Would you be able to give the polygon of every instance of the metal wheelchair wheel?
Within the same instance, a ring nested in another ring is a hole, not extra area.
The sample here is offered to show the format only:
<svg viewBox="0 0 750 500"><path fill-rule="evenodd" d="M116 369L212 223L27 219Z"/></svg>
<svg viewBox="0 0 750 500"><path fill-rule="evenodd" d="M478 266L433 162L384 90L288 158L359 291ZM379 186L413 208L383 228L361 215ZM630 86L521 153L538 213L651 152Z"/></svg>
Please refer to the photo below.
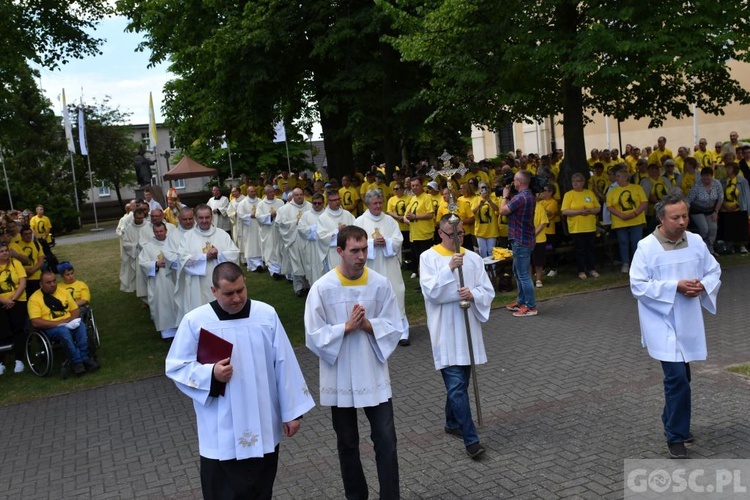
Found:
<svg viewBox="0 0 750 500"><path fill-rule="evenodd" d="M53 348L51 342L45 333L35 330L29 333L26 340L26 361L31 371L36 375L42 377L46 376L51 372L53 365Z"/></svg>
<svg viewBox="0 0 750 500"><path fill-rule="evenodd" d="M89 357L93 359L97 359L97 352L100 346L100 339L98 329L95 320L93 311L90 307L87 313L85 322L87 331Z"/></svg>

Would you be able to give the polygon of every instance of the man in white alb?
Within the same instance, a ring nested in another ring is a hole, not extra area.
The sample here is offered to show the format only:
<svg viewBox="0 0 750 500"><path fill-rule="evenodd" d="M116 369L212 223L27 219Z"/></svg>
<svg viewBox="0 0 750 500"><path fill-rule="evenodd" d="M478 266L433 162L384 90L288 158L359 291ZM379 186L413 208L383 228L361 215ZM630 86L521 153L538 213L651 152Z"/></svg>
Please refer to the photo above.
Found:
<svg viewBox="0 0 750 500"><path fill-rule="evenodd" d="M355 218L347 211L341 208L340 196L337 190L331 189L326 192L328 206L323 214L318 218L317 231L317 238L320 245L324 245L328 247L327 256L324 262L324 273L333 269L340 263L340 259L337 249L337 239L338 231L343 227L355 224Z"/></svg>
<svg viewBox="0 0 750 500"><path fill-rule="evenodd" d="M227 209L229 205L229 201L227 197L222 195L219 186L213 186L212 191L213 196L208 200L207 205L212 209L212 224L216 227L228 232L231 231L231 224L227 215Z"/></svg>
<svg viewBox="0 0 750 500"><path fill-rule="evenodd" d="M251 185L247 187L246 195L237 208L237 213L239 236L239 241L238 246L248 270L252 272L264 272L262 257L260 233L260 227L257 221L256 216L257 207L261 200L256 197L256 187Z"/></svg>
<svg viewBox="0 0 750 500"><path fill-rule="evenodd" d="M328 250L328 246L319 244L317 232L317 225L319 217L324 213L325 207L325 199L323 193L316 193L312 195L311 210L303 214L297 226L298 236L304 243L302 251L303 266L305 271L305 276L309 287L324 274L324 262L327 257Z"/></svg>
<svg viewBox="0 0 750 500"><path fill-rule="evenodd" d="M292 277L294 291L297 297L303 297L309 287L305 275L302 258L302 252L305 242L302 238L298 238L298 223L304 213L311 209L311 204L304 199L304 192L299 188L295 188L292 192L288 202L279 209L276 220L276 227L279 233L279 240L282 257L281 274Z"/></svg>
<svg viewBox="0 0 750 500"><path fill-rule="evenodd" d="M255 216L257 221L260 226L260 240L262 256L269 273L274 279L278 280L282 279L281 270L281 262L278 233L275 227L275 223L278 211L284 204L282 200L276 196L273 186L266 186L265 189L266 198L262 200L258 203Z"/></svg>
<svg viewBox="0 0 750 500"><path fill-rule="evenodd" d="M171 269L165 257L167 242L167 228L164 222L152 223L153 235L150 241L145 242L139 256L138 262L142 273L147 278L147 300L153 322L162 339L168 339L174 337L176 330L176 304L174 299L175 291L175 271Z"/></svg>

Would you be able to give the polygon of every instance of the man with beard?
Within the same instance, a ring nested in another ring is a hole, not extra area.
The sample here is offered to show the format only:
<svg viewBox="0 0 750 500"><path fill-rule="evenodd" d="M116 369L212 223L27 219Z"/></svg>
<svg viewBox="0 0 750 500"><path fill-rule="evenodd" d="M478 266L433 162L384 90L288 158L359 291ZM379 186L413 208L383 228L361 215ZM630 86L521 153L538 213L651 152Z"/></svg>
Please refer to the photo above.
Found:
<svg viewBox="0 0 750 500"><path fill-rule="evenodd" d="M278 240L278 232L276 231L275 224L278 211L284 204L282 200L276 196L275 190L273 186L267 185L265 189L266 198L259 203L256 210L256 219L260 227L260 243L263 260L269 272L274 279L278 280L282 279L281 272L281 262L279 245Z"/></svg>
<svg viewBox="0 0 750 500"><path fill-rule="evenodd" d="M245 261L248 270L252 272L264 272L262 257L260 234L260 227L257 221L256 216L257 207L261 200L256 197L256 186L249 185L246 191L246 195L242 201L238 204L237 209L238 246Z"/></svg>
<svg viewBox="0 0 750 500"><path fill-rule="evenodd" d="M301 298L309 288L305 275L302 259L302 248L305 241L298 237L297 225L303 214L311 209L311 205L305 200L303 190L296 187L292 192L290 199L285 205L280 208L277 214L276 225L279 235L279 241L282 258L281 274L292 277L294 293Z"/></svg>
<svg viewBox="0 0 750 500"><path fill-rule="evenodd" d="M355 224L366 231L368 240L367 267L386 277L390 283L394 291L402 320L401 327L403 331L399 342L401 346L409 346L409 325L405 309L405 288L400 262L403 239L398 223L391 217L383 212L383 195L378 189L371 189L365 195L364 202L367 208L363 215L357 218Z"/></svg>
<svg viewBox="0 0 750 500"><path fill-rule="evenodd" d="M180 257L180 265L178 276L184 275L184 287L180 288L178 298L180 305L179 310L184 314L211 301L211 275L215 267L222 262L237 262L239 257L239 250L232 241L228 233L212 225L212 208L202 203L195 208L196 227L186 233L182 239L178 252Z"/></svg>

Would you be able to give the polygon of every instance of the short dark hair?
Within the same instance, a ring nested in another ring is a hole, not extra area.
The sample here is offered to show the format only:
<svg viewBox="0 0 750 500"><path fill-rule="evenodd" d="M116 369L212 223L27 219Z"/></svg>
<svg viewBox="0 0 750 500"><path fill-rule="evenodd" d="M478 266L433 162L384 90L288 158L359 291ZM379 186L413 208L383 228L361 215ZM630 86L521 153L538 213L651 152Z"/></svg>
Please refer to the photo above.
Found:
<svg viewBox="0 0 750 500"><path fill-rule="evenodd" d="M658 219L660 220L664 217L665 213L665 209L667 205L672 205L683 202L689 210L689 205L684 194L677 188L673 188L671 191L655 204L655 213Z"/></svg>
<svg viewBox="0 0 750 500"><path fill-rule="evenodd" d="M349 239L353 239L357 241L364 239L366 240L368 236L366 231L362 228L357 226L352 225L348 225L343 228L338 232L337 239L337 246L345 251L347 243Z"/></svg>
<svg viewBox="0 0 750 500"><path fill-rule="evenodd" d="M714 173L713 168L706 166L707 167L703 167L700 172L700 175L709 175L713 177Z"/></svg>
<svg viewBox="0 0 750 500"><path fill-rule="evenodd" d="M210 206L204 203L201 203L196 206L193 211L194 211L194 215L197 216L198 211L205 210L207 210L212 213L213 212Z"/></svg>
<svg viewBox="0 0 750 500"><path fill-rule="evenodd" d="M232 283L238 280L240 277L244 277L241 267L234 262L228 261L217 265L214 269L212 275L212 284L214 288L219 288L222 280Z"/></svg>

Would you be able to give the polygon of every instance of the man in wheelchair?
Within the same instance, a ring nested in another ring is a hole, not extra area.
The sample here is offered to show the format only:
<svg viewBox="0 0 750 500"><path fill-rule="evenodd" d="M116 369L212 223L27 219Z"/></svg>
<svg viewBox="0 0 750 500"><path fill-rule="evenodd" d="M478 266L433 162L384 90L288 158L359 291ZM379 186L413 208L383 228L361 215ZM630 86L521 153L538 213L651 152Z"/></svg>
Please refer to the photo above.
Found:
<svg viewBox="0 0 750 500"><path fill-rule="evenodd" d="M43 331L52 339L57 339L61 342L70 358L73 371L76 375L82 375L88 371L94 371L100 367L99 363L89 356L87 332L85 323L80 319L80 310L68 291L58 287L55 274L50 270L44 270L41 276L40 287L28 300L28 312L32 327Z"/></svg>

